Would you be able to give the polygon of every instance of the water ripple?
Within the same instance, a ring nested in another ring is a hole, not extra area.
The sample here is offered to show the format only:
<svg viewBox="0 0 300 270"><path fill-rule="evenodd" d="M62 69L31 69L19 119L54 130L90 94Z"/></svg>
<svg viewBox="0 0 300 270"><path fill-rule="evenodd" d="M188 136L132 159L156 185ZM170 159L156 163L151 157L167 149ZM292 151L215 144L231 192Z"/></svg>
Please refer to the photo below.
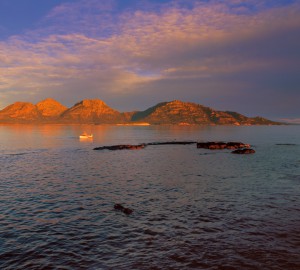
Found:
<svg viewBox="0 0 300 270"><path fill-rule="evenodd" d="M286 154L286 147L278 147L276 151L257 144L257 155L246 159L228 154L207 154L190 147L162 147L150 148L140 151L112 153L92 151L87 148L79 149L77 145L73 147L33 151L20 151L12 155L1 155L0 208L0 269L7 269L155 269L296 269L300 265L299 174L296 162L298 152ZM135 210L131 216L113 209L114 203L120 203Z"/></svg>

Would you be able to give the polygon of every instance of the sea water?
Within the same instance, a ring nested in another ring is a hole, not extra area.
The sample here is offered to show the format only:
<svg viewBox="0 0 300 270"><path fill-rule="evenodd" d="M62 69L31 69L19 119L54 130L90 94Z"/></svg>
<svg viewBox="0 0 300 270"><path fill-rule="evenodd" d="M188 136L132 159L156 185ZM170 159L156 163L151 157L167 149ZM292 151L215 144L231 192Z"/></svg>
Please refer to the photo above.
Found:
<svg viewBox="0 0 300 270"><path fill-rule="evenodd" d="M300 269L300 126L219 126L207 127L185 126L111 126L89 125L1 125L0 130L0 269L244 269ZM249 155L233 155L230 150L217 150L197 149L195 145L151 145L141 150L95 151L94 147L108 145L176 141L239 141L251 144L256 153ZM116 202L135 210L130 216L113 209ZM80 140L79 135L85 131L94 135L93 139Z"/></svg>

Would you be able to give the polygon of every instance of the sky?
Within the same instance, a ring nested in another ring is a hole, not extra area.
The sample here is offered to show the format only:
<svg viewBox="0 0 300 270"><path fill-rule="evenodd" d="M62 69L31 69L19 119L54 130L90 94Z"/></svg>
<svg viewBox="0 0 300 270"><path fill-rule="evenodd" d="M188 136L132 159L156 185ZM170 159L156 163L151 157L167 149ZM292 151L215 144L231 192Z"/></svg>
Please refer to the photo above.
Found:
<svg viewBox="0 0 300 270"><path fill-rule="evenodd" d="M179 100L198 103L219 110L237 111L247 116L263 116L274 120L285 119L300 122L300 0L227 0L56 0L0 0L0 110L15 101L25 101L35 103L50 97L69 107L81 100L98 98L119 111L144 110L162 101Z"/></svg>

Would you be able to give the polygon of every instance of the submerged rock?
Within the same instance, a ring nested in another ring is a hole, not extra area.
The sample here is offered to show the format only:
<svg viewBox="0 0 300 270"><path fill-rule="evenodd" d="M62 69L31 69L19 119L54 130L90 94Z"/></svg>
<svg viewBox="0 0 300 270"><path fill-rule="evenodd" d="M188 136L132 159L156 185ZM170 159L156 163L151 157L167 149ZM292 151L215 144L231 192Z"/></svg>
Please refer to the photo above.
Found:
<svg viewBox="0 0 300 270"><path fill-rule="evenodd" d="M137 150L142 149L149 145L155 145L153 146L160 145L183 145L196 144L196 142L192 141L169 141L165 142L157 142L145 143L137 145L127 145L129 144L123 145L117 145L107 146L97 147L93 149L95 150Z"/></svg>
<svg viewBox="0 0 300 270"><path fill-rule="evenodd" d="M283 146L295 146L298 144L288 143L278 143L274 145Z"/></svg>
<svg viewBox="0 0 300 270"><path fill-rule="evenodd" d="M125 208L120 204L115 204L114 207L115 210L122 210Z"/></svg>
<svg viewBox="0 0 300 270"><path fill-rule="evenodd" d="M132 214L133 212L133 210L129 208L125 208L123 209L123 213L124 213L128 215Z"/></svg>
<svg viewBox="0 0 300 270"><path fill-rule="evenodd" d="M147 145L185 145L196 144L196 142L194 141L169 141L165 142L155 142L147 143Z"/></svg>
<svg viewBox="0 0 300 270"><path fill-rule="evenodd" d="M249 144L245 144L240 142L198 142L197 144L197 148L201 148L213 150L233 149L246 148L250 148L250 146Z"/></svg>
<svg viewBox="0 0 300 270"><path fill-rule="evenodd" d="M243 149L238 149L231 152L231 153L236 154L251 154L255 153L255 150L249 148L245 148Z"/></svg>
<svg viewBox="0 0 300 270"><path fill-rule="evenodd" d="M120 204L115 204L114 207L114 209L122 212L126 214L127 215L129 215L133 213L133 210L129 208L126 208Z"/></svg>
<svg viewBox="0 0 300 270"><path fill-rule="evenodd" d="M146 145L145 144L142 144L138 145L115 145L109 146L97 147L93 149L95 150L137 150L145 148Z"/></svg>

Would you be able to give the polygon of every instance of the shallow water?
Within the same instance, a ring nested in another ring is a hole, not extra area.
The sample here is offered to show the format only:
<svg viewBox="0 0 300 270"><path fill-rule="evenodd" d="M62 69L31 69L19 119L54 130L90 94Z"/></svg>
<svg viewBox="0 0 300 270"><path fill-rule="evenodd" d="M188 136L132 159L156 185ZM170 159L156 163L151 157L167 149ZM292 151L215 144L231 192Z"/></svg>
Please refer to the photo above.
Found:
<svg viewBox="0 0 300 270"><path fill-rule="evenodd" d="M0 127L0 269L299 269L300 261L300 126L230 127L151 127L120 126L6 125ZM252 144L256 151L255 155L232 155L229 150L217 151L197 149L195 145L171 145L149 146L142 150L104 151L93 151L94 147L115 144L134 144L170 140L187 140L206 141L210 140L239 141ZM134 209L133 214L128 216L112 209L115 202ZM94 139L79 141L78 136L84 131L94 134ZM276 145L289 143L294 145Z"/></svg>

